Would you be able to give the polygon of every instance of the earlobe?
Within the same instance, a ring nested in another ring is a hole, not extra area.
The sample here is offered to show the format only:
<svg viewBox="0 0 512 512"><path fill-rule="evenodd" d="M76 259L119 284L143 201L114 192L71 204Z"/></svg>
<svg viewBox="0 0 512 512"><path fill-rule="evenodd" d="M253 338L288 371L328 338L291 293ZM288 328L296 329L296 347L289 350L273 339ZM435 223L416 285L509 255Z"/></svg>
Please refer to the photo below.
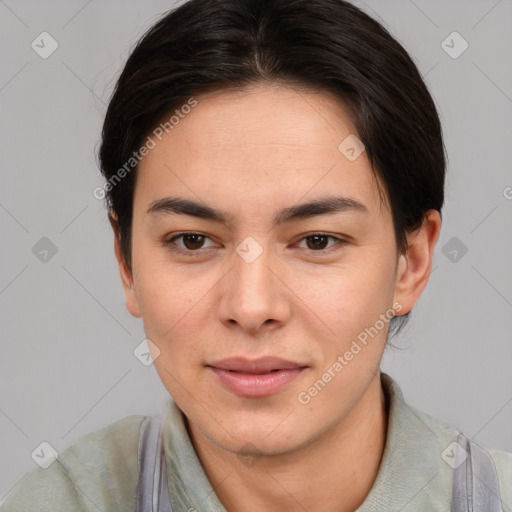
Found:
<svg viewBox="0 0 512 512"><path fill-rule="evenodd" d="M398 302L402 305L401 314L406 314L411 310L425 288L429 279L431 271L435 246L439 237L441 225L441 218L438 210L429 210L426 214L422 226L407 236L408 246L406 253L399 256L398 266L396 279L394 300Z"/></svg>
<svg viewBox="0 0 512 512"><path fill-rule="evenodd" d="M112 211L109 214L109 220L114 233L114 250L120 273L120 275L124 292L126 306L131 315L135 317L141 317L140 309L133 280L133 273L126 263L121 246L121 236L116 213Z"/></svg>

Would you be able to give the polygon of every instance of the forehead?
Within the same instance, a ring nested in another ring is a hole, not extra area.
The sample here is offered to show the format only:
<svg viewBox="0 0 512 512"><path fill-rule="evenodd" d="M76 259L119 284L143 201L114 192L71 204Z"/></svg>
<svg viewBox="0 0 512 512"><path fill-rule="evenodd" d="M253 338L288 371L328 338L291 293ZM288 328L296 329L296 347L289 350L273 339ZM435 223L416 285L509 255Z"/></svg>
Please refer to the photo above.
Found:
<svg viewBox="0 0 512 512"><path fill-rule="evenodd" d="M324 197L333 192L357 199L373 209L379 209L380 201L374 176L364 150L356 159L349 159L342 149L357 135L351 118L338 100L328 93L309 91L281 85L259 85L237 90L222 91L195 97L197 104L189 113L181 115L178 123L160 136L161 140L154 138L155 146L141 161L138 172L135 200L145 204L165 196L185 196L198 200L216 196L224 208L233 201L239 210L242 202L266 209L277 202L293 203L316 196Z"/></svg>

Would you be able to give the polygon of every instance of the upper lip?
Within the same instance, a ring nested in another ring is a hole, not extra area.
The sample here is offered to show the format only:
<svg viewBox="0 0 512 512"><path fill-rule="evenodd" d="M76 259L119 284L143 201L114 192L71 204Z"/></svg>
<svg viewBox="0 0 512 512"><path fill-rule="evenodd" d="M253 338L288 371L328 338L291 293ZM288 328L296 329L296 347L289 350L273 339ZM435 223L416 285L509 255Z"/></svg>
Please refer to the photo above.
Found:
<svg viewBox="0 0 512 512"><path fill-rule="evenodd" d="M220 369L238 371L255 374L268 372L277 369L291 369L302 368L306 366L299 363L287 360L277 357L263 357L251 360L244 357L232 357L220 360L219 360L207 365Z"/></svg>

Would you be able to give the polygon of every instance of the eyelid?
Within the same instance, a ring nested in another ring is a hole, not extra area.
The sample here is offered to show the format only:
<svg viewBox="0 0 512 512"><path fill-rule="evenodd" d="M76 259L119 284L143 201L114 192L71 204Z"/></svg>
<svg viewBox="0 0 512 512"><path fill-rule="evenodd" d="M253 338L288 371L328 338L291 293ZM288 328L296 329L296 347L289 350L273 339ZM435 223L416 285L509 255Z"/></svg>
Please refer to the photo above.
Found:
<svg viewBox="0 0 512 512"><path fill-rule="evenodd" d="M199 232L185 231L187 232L181 232L173 235L169 238L164 239L163 244L165 248L167 248L173 252L189 256L193 256L197 254L202 254L206 248L201 248L195 251L179 247L173 247L174 240L181 238L186 235L197 235L205 239L212 240L211 237ZM322 236L336 240L336 244L326 249L315 250L309 249L304 249L313 254L324 255L329 253L333 250L337 250L341 246L348 244L349 242L343 238L329 233L319 231L315 231L301 236L297 243L299 243L310 237L317 235ZM210 248L207 246L206 250Z"/></svg>
<svg viewBox="0 0 512 512"><path fill-rule="evenodd" d="M299 243L308 238L317 235L326 237L335 240L336 244L332 245L332 246L325 249L318 250L306 249L305 250L314 255L323 255L328 254L332 251L339 249L342 246L346 245L349 242L339 236L331 234L326 232L317 231L304 235L303 234L299 240Z"/></svg>
<svg viewBox="0 0 512 512"><path fill-rule="evenodd" d="M163 245L171 250L171 251L181 253L192 255L195 253L199 254L204 248L199 249L195 251L180 247L177 248L173 247L174 240L181 238L186 235L196 235L202 237L202 238L211 240L211 237L199 232L192 232L186 231L188 232L181 232L174 235L168 238L163 241Z"/></svg>

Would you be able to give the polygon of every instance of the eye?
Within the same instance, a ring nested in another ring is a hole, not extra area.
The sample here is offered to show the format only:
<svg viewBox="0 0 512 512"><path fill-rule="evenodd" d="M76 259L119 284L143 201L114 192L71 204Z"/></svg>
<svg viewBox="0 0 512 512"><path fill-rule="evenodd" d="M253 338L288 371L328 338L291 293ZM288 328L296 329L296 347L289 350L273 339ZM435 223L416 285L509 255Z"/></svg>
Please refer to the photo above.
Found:
<svg viewBox="0 0 512 512"><path fill-rule="evenodd" d="M302 238L301 241L306 241L307 248L314 252L320 252L327 253L336 250L336 246L341 246L345 244L345 241L337 237L323 233L313 233ZM339 242L332 247L332 245L326 249L327 244L329 239Z"/></svg>
<svg viewBox="0 0 512 512"><path fill-rule="evenodd" d="M202 249L209 248L204 246L205 240L210 240L210 238L204 234L191 232L183 232L163 241L163 246L173 252L190 256L194 256L194 253L200 253ZM336 250L337 246L342 246L347 242L337 237L323 233L313 233L302 238L301 241L306 241L307 248L312 252L320 253L324 254ZM329 238L337 243L326 248ZM175 241L182 238L183 246L177 245Z"/></svg>
<svg viewBox="0 0 512 512"><path fill-rule="evenodd" d="M190 253L197 252L203 248L204 241L210 238L205 235L198 233L189 232L185 232L176 235L168 239L163 242L164 246L172 251L177 253L190 255ZM184 246L180 246L175 244L175 240L179 239L183 239Z"/></svg>

